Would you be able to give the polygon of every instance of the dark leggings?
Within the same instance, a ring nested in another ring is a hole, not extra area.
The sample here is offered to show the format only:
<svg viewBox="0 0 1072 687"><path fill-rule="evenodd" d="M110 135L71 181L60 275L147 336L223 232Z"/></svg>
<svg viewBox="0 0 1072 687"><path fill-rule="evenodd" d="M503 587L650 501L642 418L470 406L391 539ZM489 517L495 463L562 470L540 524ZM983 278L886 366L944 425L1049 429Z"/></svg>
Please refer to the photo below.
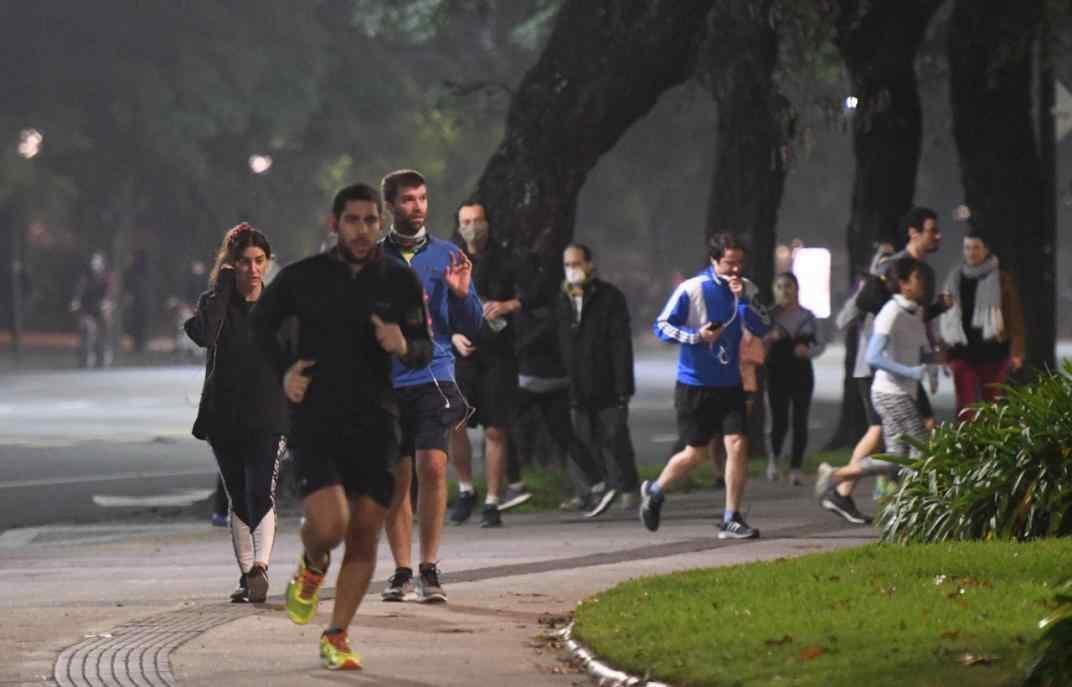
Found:
<svg viewBox="0 0 1072 687"><path fill-rule="evenodd" d="M774 456L780 457L789 425L789 413L792 406L793 422L792 450L790 468L799 469L802 465L808 438L808 420L814 384L813 380L802 380L798 378L789 381L781 380L774 374L770 374L767 388L771 414L771 446Z"/></svg>
<svg viewBox="0 0 1072 687"><path fill-rule="evenodd" d="M275 501L274 495L278 471L279 436L265 434L239 439L226 438L210 440L230 502L232 512L253 531L267 513L273 509Z"/></svg>

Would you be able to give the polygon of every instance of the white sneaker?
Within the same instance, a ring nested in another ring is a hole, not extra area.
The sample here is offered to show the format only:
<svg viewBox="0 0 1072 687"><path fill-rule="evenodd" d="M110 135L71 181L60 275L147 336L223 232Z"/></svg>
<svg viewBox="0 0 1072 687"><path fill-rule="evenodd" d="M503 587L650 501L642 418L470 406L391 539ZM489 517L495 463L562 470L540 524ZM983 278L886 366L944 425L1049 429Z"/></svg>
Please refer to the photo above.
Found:
<svg viewBox="0 0 1072 687"><path fill-rule="evenodd" d="M766 470L766 476L767 480L772 482L777 481L779 477L779 473L778 468L776 463L773 459L769 461Z"/></svg>
<svg viewBox="0 0 1072 687"><path fill-rule="evenodd" d="M817 472L817 479L815 484L814 491L816 498L821 498L830 486L832 481L832 476L835 469L828 463L824 462L819 465Z"/></svg>

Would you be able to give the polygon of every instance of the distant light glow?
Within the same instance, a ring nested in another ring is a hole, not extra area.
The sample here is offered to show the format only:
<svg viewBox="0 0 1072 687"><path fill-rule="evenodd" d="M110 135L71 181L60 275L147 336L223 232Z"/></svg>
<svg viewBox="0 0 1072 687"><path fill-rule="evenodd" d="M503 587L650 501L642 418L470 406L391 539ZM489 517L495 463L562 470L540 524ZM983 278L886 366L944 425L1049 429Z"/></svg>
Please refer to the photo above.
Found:
<svg viewBox="0 0 1072 687"><path fill-rule="evenodd" d="M844 102L844 106L846 110L855 110L858 106L859 102L857 96L847 96Z"/></svg>
<svg viewBox="0 0 1072 687"><path fill-rule="evenodd" d="M20 133L17 151L20 156L26 159L31 159L39 154L43 141L43 135L37 129L23 129Z"/></svg>
<svg viewBox="0 0 1072 687"><path fill-rule="evenodd" d="M817 318L824 319L830 317L831 311L830 279L831 273L831 252L824 248L810 248L800 247L793 252L792 271L799 281L799 303L814 313Z"/></svg>
<svg viewBox="0 0 1072 687"><path fill-rule="evenodd" d="M252 173L259 175L267 173L271 169L273 162L271 155L261 154L255 154L250 156L249 161L249 167Z"/></svg>
<svg viewBox="0 0 1072 687"><path fill-rule="evenodd" d="M953 216L956 221L963 222L968 221L972 216L971 209L966 205L962 204L953 209Z"/></svg>

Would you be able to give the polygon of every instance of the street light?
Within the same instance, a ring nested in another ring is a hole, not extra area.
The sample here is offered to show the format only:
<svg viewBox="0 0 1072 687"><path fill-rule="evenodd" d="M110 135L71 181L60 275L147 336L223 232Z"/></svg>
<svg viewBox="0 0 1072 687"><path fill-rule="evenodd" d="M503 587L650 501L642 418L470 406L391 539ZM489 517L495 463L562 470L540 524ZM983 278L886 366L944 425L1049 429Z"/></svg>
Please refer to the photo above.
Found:
<svg viewBox="0 0 1072 687"><path fill-rule="evenodd" d="M846 110L853 111L858 107L859 101L856 96L847 96L844 101L844 106Z"/></svg>
<svg viewBox="0 0 1072 687"><path fill-rule="evenodd" d="M248 162L251 172L256 175L261 175L267 173L271 168L273 163L272 156L265 154L255 154L250 156Z"/></svg>
<svg viewBox="0 0 1072 687"><path fill-rule="evenodd" d="M25 159L31 159L39 153L43 142L43 134L35 129L29 128L21 131L17 148L18 155Z"/></svg>

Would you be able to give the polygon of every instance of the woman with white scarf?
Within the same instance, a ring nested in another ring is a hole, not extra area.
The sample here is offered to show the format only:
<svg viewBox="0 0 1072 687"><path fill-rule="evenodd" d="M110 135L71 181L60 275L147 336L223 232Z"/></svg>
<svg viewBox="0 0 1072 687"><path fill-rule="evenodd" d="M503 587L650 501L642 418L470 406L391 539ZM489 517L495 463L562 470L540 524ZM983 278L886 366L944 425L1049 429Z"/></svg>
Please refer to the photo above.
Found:
<svg viewBox="0 0 1072 687"><path fill-rule="evenodd" d="M975 233L967 233L963 243L964 263L951 271L945 282L944 291L953 295L954 306L940 317L940 339L949 347L949 367L953 374L958 418L964 409L981 400L989 402L1000 397L1000 385L1005 382L1009 370L1018 371L1024 364L1024 328L1022 308L1014 279L1008 272L1000 270L997 257L991 254L983 238Z"/></svg>

